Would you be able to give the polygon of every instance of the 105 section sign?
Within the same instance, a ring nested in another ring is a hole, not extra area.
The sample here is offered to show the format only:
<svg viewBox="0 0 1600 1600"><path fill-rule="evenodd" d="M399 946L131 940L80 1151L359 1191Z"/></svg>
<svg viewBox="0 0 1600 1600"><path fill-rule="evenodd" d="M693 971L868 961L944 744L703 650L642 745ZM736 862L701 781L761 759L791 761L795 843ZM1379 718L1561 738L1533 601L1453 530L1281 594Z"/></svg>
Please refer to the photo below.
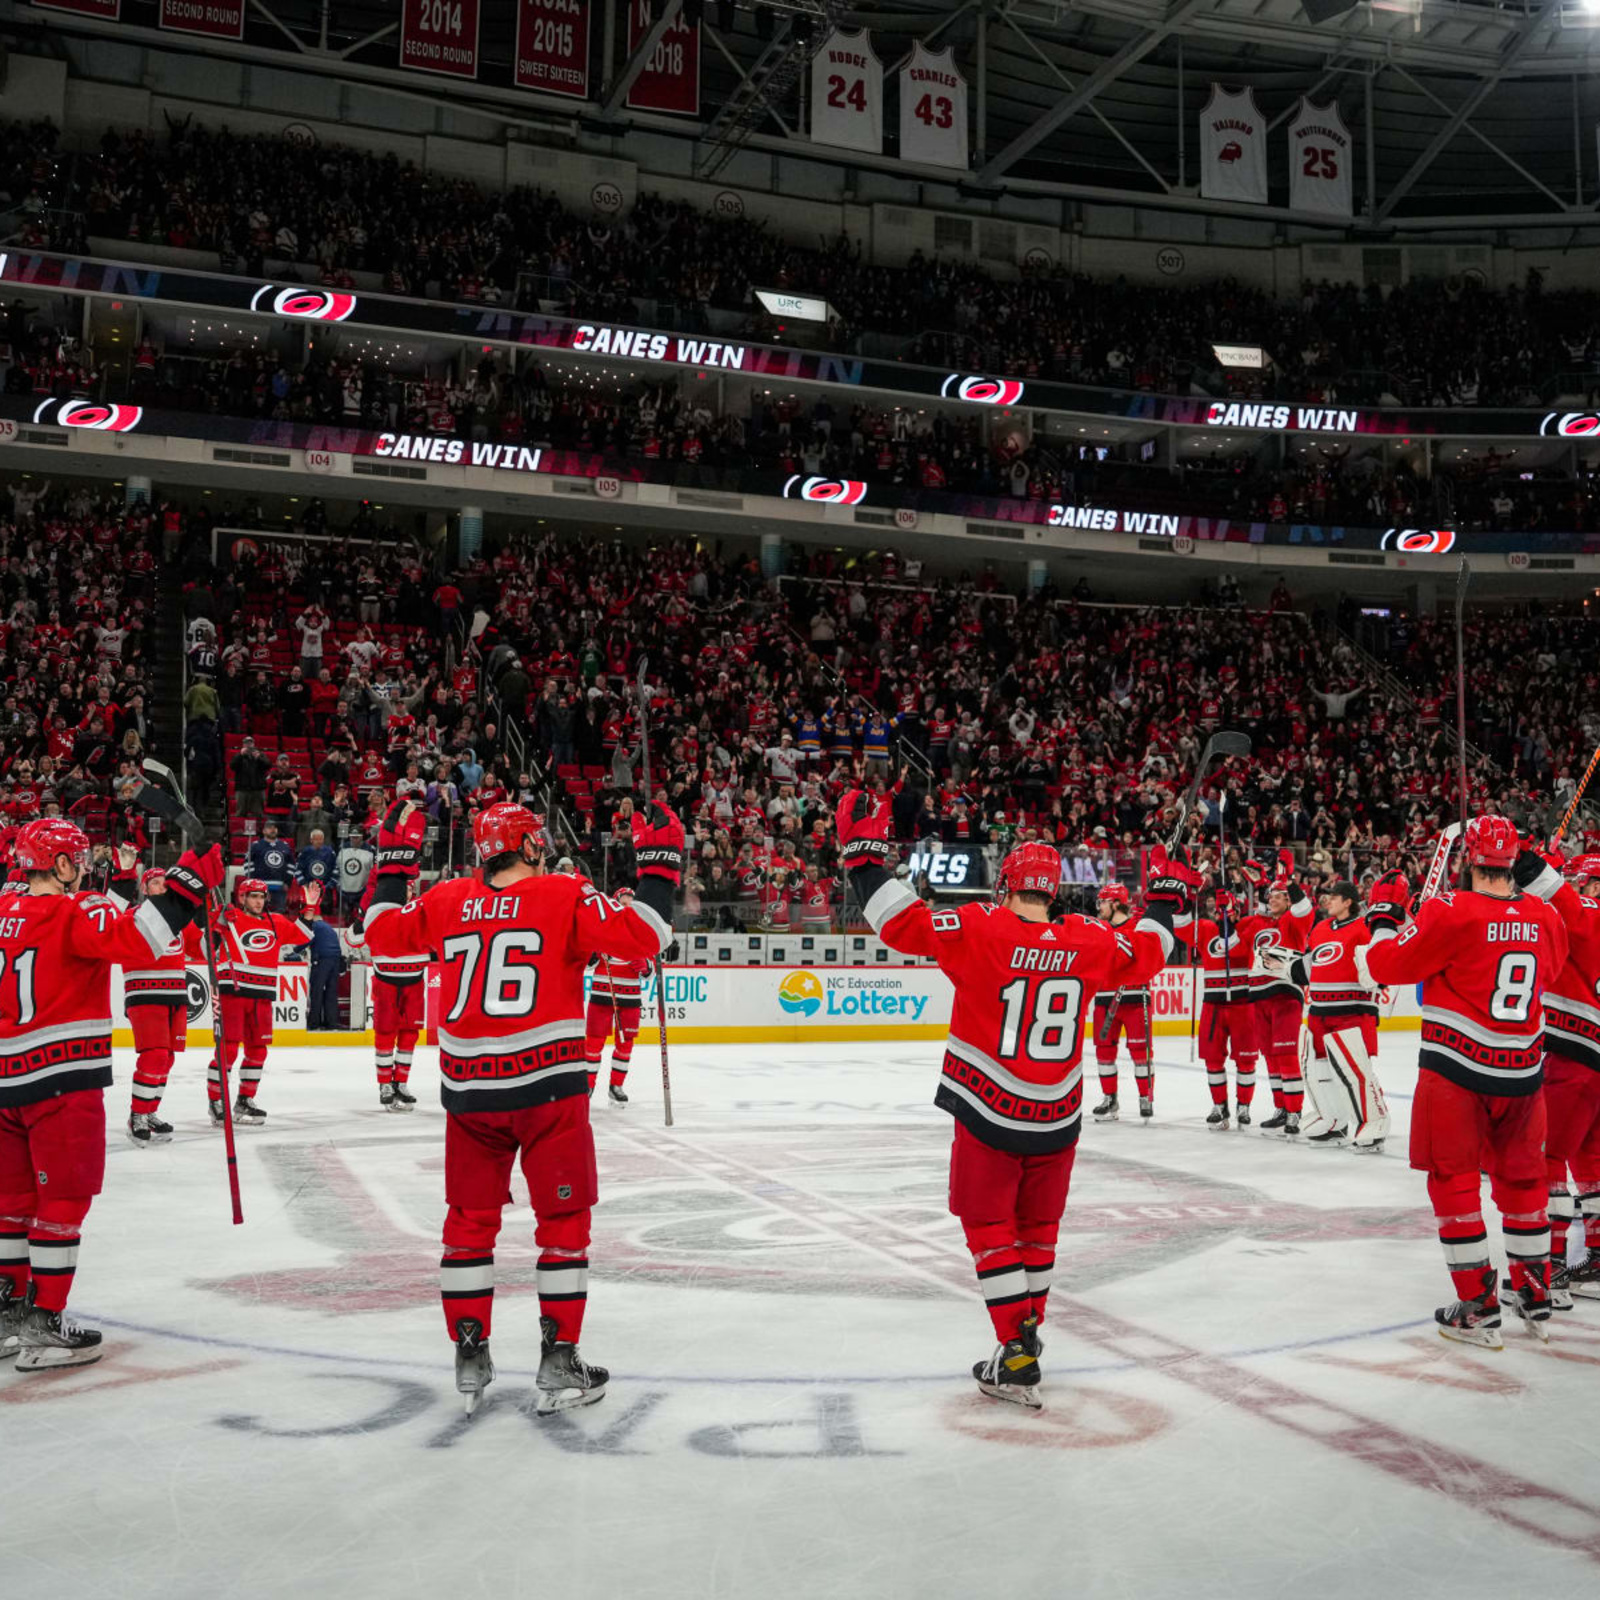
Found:
<svg viewBox="0 0 1600 1600"><path fill-rule="evenodd" d="M589 95L589 0L518 0L515 70L516 87L587 99Z"/></svg>
<svg viewBox="0 0 1600 1600"><path fill-rule="evenodd" d="M403 0L400 64L410 69L468 78L478 77L479 0Z"/></svg>

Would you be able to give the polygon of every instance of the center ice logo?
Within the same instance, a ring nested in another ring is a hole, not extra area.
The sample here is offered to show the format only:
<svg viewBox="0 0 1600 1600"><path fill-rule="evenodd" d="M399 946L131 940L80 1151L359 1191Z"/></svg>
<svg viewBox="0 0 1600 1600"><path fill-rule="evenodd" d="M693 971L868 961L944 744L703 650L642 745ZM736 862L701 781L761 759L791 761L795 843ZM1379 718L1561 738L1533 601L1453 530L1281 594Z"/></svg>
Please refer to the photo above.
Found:
<svg viewBox="0 0 1600 1600"><path fill-rule="evenodd" d="M788 973L780 983L778 991L779 1006L786 1012L800 1014L807 1017L813 1016L821 1009L823 992L820 980L811 971L799 970Z"/></svg>

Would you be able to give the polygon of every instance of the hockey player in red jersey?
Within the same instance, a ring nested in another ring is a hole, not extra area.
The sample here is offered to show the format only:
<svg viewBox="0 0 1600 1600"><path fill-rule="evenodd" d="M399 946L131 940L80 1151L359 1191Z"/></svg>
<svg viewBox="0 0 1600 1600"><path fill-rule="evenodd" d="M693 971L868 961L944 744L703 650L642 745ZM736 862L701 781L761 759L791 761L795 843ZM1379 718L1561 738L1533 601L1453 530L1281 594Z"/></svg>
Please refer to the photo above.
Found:
<svg viewBox="0 0 1600 1600"><path fill-rule="evenodd" d="M211 929L222 1012L222 1047L229 1071L243 1050L233 1117L237 1124L260 1125L267 1115L255 1099L272 1037L280 949L310 943L311 931L306 922L267 910L268 885L261 879L241 877L235 887L235 904L214 921ZM212 1123L220 1127L224 1121L220 1069L214 1053L208 1068L208 1101ZM321 885L314 883L305 886L304 916L317 916Z"/></svg>
<svg viewBox="0 0 1600 1600"><path fill-rule="evenodd" d="M1172 948L1170 896L1184 892L1177 878L1152 882L1148 914L1132 927L1114 930L1086 915L1050 922L1050 902L1060 888L1061 860L1053 846L1023 843L1005 856L994 902L933 910L887 870L888 804L858 788L842 797L835 816L842 861L870 924L893 949L934 958L955 986L954 1006L936 1103L955 1118L949 1185L949 1208L961 1221L998 1342L992 1356L972 1368L982 1394L1038 1408L1040 1334L1081 1122L1083 1029L1089 1003L1098 992L1148 983Z"/></svg>
<svg viewBox="0 0 1600 1600"><path fill-rule="evenodd" d="M137 969L168 949L224 874L220 852L184 853L157 893L131 913L101 894L79 891L90 857L89 839L74 823L46 818L25 824L16 836L12 861L26 876L0 903L0 1105L0 1359L14 1356L21 1371L87 1364L100 1358L101 1334L72 1324L64 1315L75 1273L82 1225L102 1185L106 1153L104 1090L111 1085L111 965Z"/></svg>
<svg viewBox="0 0 1600 1600"><path fill-rule="evenodd" d="M1098 996L1094 1003L1092 1025L1102 1099L1092 1112L1097 1123L1119 1119L1117 1054L1119 1033L1125 1036L1134 1070L1140 1119L1147 1122L1153 1117L1153 1063L1150 1021L1150 993L1148 985L1135 985ZM1097 892L1098 918L1110 928L1120 928L1134 918L1129 891L1117 882L1103 885Z"/></svg>
<svg viewBox="0 0 1600 1600"><path fill-rule="evenodd" d="M596 956L589 980L585 1050L590 1096L594 1093L608 1037L614 1038L607 1096L613 1104L626 1105L629 1099L624 1087L633 1046L639 1030L643 987L651 973L650 961L622 959L601 954ZM616 898L625 904L631 899L631 890L620 890Z"/></svg>
<svg viewBox="0 0 1600 1600"><path fill-rule="evenodd" d="M1532 852L1522 852L1513 871L1520 886L1548 901L1564 920L1570 941L1567 961L1544 991L1544 1095L1547 1123L1545 1146L1551 1238L1551 1296L1554 1309L1570 1309L1573 1295L1600 1299L1600 1003L1600 855L1584 854L1565 864L1566 881ZM1580 1216L1584 1230L1585 1260L1568 1268L1569 1229Z"/></svg>
<svg viewBox="0 0 1600 1600"><path fill-rule="evenodd" d="M1255 931L1250 979L1257 1043L1266 1064L1274 1105L1273 1113L1260 1124L1264 1136L1298 1137L1304 1092L1299 1053L1303 994L1279 953L1291 956L1304 950L1313 919L1312 901L1293 876L1293 856L1286 849L1280 857L1278 874L1267 889L1266 925Z"/></svg>
<svg viewBox="0 0 1600 1600"><path fill-rule="evenodd" d="M1255 936L1267 927L1267 918L1241 915L1233 893L1219 888L1211 898L1216 917L1181 916L1174 927L1179 937L1193 944L1199 956L1203 977L1203 998L1198 1025L1199 1053L1205 1065L1212 1106L1205 1125L1213 1131L1226 1131L1230 1125L1227 1066L1229 1054L1233 1057L1238 1127L1249 1126L1256 1081L1258 1046L1255 1012L1251 1004L1250 974Z"/></svg>
<svg viewBox="0 0 1600 1600"><path fill-rule="evenodd" d="M655 802L635 813L632 825L640 880L632 903L624 906L573 875L545 872L543 823L519 804L503 803L486 808L473 823L480 873L435 885L406 905L397 877L380 881L366 918L365 941L379 959L437 952L441 963L440 1062L446 1113L445 1182L448 1209L443 1232L441 1291L447 1329L456 1346L456 1381L470 1415L494 1374L489 1352L494 1286L494 1253L513 1164L520 1163L535 1213L542 1350L537 1382L541 1414L592 1403L603 1396L609 1373L582 1360L577 1348L587 1299L587 1253L597 1184L584 1055L583 969L596 952L628 960L651 960L671 941L671 900L682 871L684 830L674 814Z"/></svg>
<svg viewBox="0 0 1600 1600"><path fill-rule="evenodd" d="M1547 1339L1550 1313L1548 1197L1545 1162L1546 1110L1542 1087L1543 1021L1542 994L1566 963L1569 941L1562 917L1540 898L1518 892L1512 870L1520 852L1516 829L1507 818L1489 813L1468 823L1464 838L1471 887L1425 900L1403 933L1407 888L1396 874L1374 886L1367 913L1373 940L1355 955L1363 975L1380 984L1423 983L1419 1082L1412 1108L1411 1167L1424 1171L1458 1301L1435 1312L1443 1336L1493 1348L1502 1344L1500 1302L1481 1209L1480 1173L1488 1172L1493 1199L1501 1213L1511 1283L1506 1299L1532 1333Z"/></svg>
<svg viewBox="0 0 1600 1600"><path fill-rule="evenodd" d="M188 962L204 960L198 925L191 923L162 953L123 971L124 1001L136 1053L127 1131L130 1141L139 1148L171 1141L173 1127L159 1117L160 1104L175 1060L186 1049L188 1021ZM149 898L165 893L165 873L160 869L148 870L135 882L132 870L138 854L125 845L118 850L119 871L112 877L111 892L130 907L136 903L139 889Z"/></svg>

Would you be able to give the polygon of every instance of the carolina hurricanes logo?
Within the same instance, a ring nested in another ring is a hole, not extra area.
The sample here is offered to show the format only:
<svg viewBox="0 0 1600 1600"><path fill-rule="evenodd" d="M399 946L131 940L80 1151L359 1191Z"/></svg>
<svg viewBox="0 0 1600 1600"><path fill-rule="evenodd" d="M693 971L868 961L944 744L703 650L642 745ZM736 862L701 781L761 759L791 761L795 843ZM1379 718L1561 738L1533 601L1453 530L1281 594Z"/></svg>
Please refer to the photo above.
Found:
<svg viewBox="0 0 1600 1600"><path fill-rule="evenodd" d="M1573 437L1584 437L1600 433L1600 413L1589 412L1573 413L1562 413L1552 412L1545 417L1539 429L1541 435L1555 435Z"/></svg>
<svg viewBox="0 0 1600 1600"><path fill-rule="evenodd" d="M1445 554L1454 548L1457 536L1454 530L1403 528L1388 528L1380 539L1380 548L1386 550L1392 549L1405 553Z"/></svg>
<svg viewBox="0 0 1600 1600"><path fill-rule="evenodd" d="M276 949L277 942L276 933L267 929L248 929L240 933L238 940L241 950L252 953L265 953Z"/></svg>
<svg viewBox="0 0 1600 1600"><path fill-rule="evenodd" d="M1220 938L1213 938L1208 945L1208 953L1214 957L1220 958L1223 957L1225 949L1223 942Z"/></svg>
<svg viewBox="0 0 1600 1600"><path fill-rule="evenodd" d="M1271 929L1259 931L1255 937L1253 947L1258 952L1273 948L1277 943L1277 936Z"/></svg>
<svg viewBox="0 0 1600 1600"><path fill-rule="evenodd" d="M39 404L33 415L34 422L104 431L126 432L137 427L142 417L142 407L87 401L47 399Z"/></svg>
<svg viewBox="0 0 1600 1600"><path fill-rule="evenodd" d="M1019 380L994 379L986 377L951 374L943 382L940 393L943 397L990 405L1009 406L1020 402L1024 392L1024 383Z"/></svg>
<svg viewBox="0 0 1600 1600"><path fill-rule="evenodd" d="M251 298L251 310L267 309L261 305L262 297L272 295L270 310L279 315L301 319L340 322L349 318L356 308L358 298L351 293L314 288L300 287L278 289L269 283L260 287Z"/></svg>
<svg viewBox="0 0 1600 1600"><path fill-rule="evenodd" d="M848 505L858 505L865 497L868 485L864 482L851 480L835 480L822 477L802 477L796 473L788 479L783 490L783 498L799 498L810 501Z"/></svg>
<svg viewBox="0 0 1600 1600"><path fill-rule="evenodd" d="M1311 960L1314 965L1329 964L1339 959L1343 952L1343 946L1336 942L1327 942L1317 947L1312 953Z"/></svg>

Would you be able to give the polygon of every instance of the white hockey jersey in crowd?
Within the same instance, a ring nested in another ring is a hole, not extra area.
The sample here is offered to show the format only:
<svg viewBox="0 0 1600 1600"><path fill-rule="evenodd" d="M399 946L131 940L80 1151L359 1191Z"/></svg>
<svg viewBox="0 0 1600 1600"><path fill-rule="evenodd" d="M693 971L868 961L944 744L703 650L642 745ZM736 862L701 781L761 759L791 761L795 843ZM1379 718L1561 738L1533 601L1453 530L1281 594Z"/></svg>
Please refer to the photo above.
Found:
<svg viewBox="0 0 1600 1600"><path fill-rule="evenodd" d="M1233 92L1213 83L1210 97L1200 115L1199 134L1202 197L1213 199L1263 204L1268 200L1266 120L1256 107L1252 90Z"/></svg>

